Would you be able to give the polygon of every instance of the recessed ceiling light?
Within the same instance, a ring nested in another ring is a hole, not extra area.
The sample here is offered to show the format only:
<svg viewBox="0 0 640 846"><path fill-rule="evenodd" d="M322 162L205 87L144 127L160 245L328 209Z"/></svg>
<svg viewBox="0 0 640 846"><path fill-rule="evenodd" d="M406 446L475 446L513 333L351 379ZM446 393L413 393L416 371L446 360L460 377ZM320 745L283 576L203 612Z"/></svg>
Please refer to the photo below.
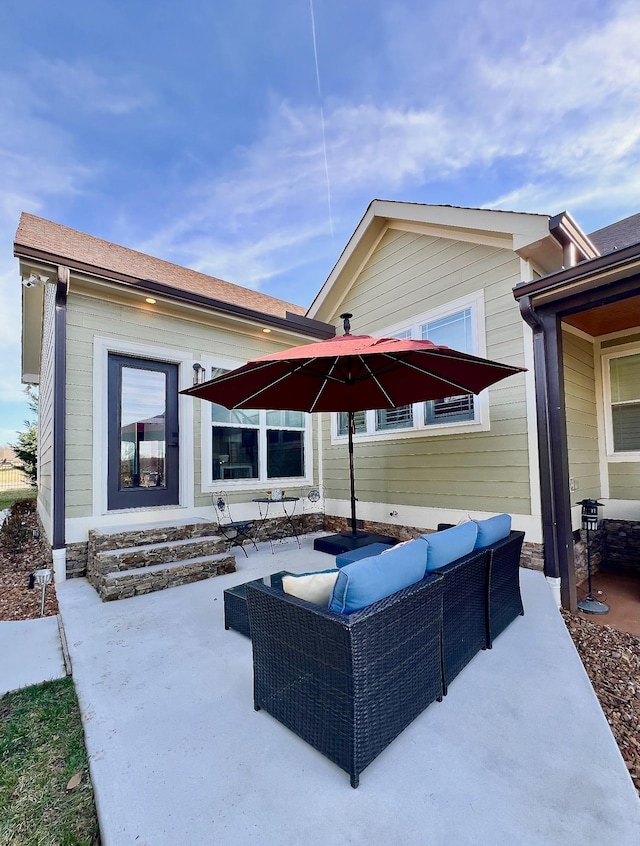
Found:
<svg viewBox="0 0 640 846"><path fill-rule="evenodd" d="M156 303L156 299L150 297L146 297L148 298L145 298L145 301L150 304L154 304Z"/></svg>
<svg viewBox="0 0 640 846"><path fill-rule="evenodd" d="M268 328L263 328L262 332L266 334L271 333L272 330Z"/></svg>

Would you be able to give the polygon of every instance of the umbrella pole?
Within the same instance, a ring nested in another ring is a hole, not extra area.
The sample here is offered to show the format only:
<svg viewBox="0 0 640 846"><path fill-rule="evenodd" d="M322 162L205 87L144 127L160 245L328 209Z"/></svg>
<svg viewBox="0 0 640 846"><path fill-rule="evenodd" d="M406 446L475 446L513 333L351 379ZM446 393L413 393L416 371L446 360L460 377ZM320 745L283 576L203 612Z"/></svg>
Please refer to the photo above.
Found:
<svg viewBox="0 0 640 846"><path fill-rule="evenodd" d="M355 416L353 411L348 411L348 442L349 460L350 478L351 500L351 533L354 537L357 535L356 524L356 504L355 487L354 464L353 432L355 428Z"/></svg>

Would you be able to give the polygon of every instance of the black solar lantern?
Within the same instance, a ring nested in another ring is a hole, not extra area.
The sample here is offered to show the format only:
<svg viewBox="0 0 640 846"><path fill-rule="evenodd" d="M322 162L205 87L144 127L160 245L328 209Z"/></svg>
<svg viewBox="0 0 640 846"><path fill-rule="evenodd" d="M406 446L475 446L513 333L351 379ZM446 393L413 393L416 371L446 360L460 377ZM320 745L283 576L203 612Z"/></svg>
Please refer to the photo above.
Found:
<svg viewBox="0 0 640 846"><path fill-rule="evenodd" d="M592 588L592 577L590 551L590 532L597 531L599 520L599 514L598 509L604 504L592 499L584 499L578 503L582 508L581 514L582 526L586 533L586 549L588 584L588 595L577 603L578 609L589 614L605 614L609 612L609 607L593 597Z"/></svg>

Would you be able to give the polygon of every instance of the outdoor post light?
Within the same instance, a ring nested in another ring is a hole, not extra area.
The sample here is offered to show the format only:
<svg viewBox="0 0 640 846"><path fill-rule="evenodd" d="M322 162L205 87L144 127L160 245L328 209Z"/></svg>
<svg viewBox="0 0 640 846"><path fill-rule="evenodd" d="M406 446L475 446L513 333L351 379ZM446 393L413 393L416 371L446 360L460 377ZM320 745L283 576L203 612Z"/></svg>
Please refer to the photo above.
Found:
<svg viewBox="0 0 640 846"><path fill-rule="evenodd" d="M586 548L588 583L588 595L577 603L578 609L589 614L605 614L609 612L609 607L605 604L595 599L592 592L592 577L590 551L590 531L596 531L598 527L598 508L603 506L603 504L593 499L585 499L578 503L582 506L581 516L583 529L586 531Z"/></svg>
<svg viewBox="0 0 640 846"><path fill-rule="evenodd" d="M53 571L48 568L46 569L42 569L37 571L33 574L35 583L41 586L42 593L41 596L41 609L40 616L44 616L45 596L46 587L53 581Z"/></svg>

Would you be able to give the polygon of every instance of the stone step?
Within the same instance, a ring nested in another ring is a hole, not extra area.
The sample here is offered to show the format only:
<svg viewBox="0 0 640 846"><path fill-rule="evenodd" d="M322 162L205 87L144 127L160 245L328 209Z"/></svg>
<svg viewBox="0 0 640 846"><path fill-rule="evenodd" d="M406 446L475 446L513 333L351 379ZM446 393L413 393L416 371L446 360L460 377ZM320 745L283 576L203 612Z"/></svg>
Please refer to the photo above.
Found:
<svg viewBox="0 0 640 846"><path fill-rule="evenodd" d="M169 541L164 543L151 543L119 549L110 549L97 552L94 556L89 576L90 580L104 574L133 569L144 568L159 564L169 563L221 553L225 551L227 544L225 539L217 535L208 535L189 539Z"/></svg>
<svg viewBox="0 0 640 846"><path fill-rule="evenodd" d="M215 534L217 530L217 523L201 518L184 518L186 519L95 529L90 529L88 535L89 558L101 551L105 550L124 549L136 546L170 542L206 536Z"/></svg>
<svg viewBox="0 0 640 846"><path fill-rule="evenodd" d="M156 564L140 569L103 574L95 586L102 600L107 601L127 598L194 582L228 573L235 572L236 566L235 556L226 553L214 555L202 556L177 562Z"/></svg>

